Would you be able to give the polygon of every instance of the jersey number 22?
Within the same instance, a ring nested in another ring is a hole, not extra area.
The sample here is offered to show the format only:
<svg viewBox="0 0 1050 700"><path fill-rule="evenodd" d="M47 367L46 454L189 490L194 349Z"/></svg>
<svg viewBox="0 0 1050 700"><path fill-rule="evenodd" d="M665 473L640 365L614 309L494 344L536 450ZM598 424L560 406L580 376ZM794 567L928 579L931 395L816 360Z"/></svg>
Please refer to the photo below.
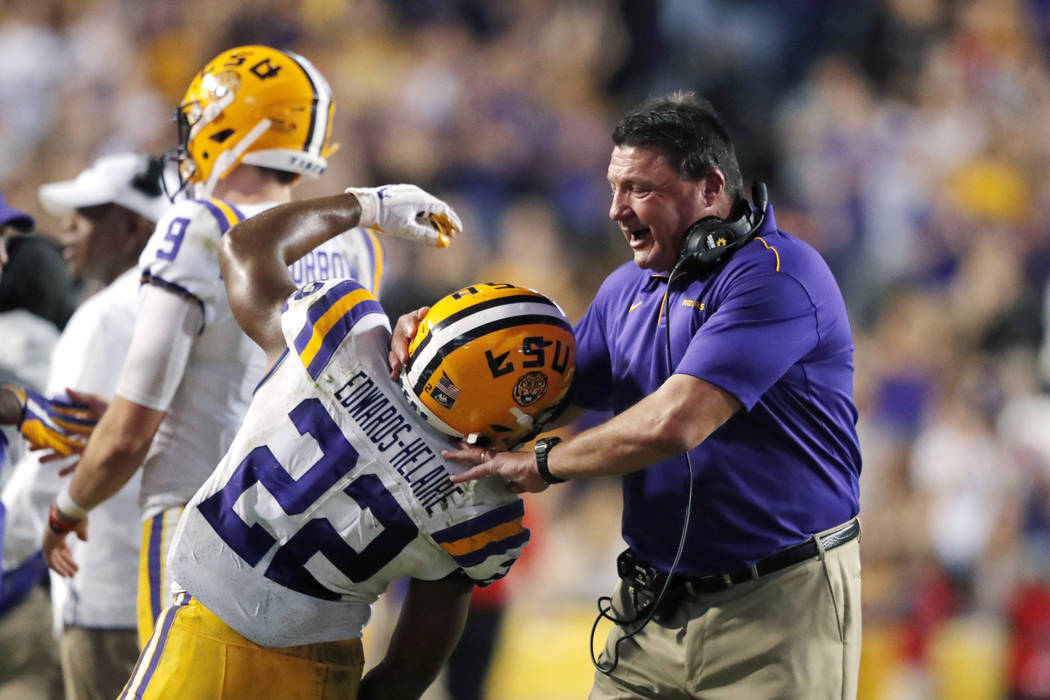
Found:
<svg viewBox="0 0 1050 700"><path fill-rule="evenodd" d="M243 493L258 482L269 492L288 515L301 514L356 466L358 454L317 398L308 398L297 405L288 415L301 436L311 435L323 454L297 481L284 469L267 445L256 447L241 461L224 488L202 501L197 508L223 540L250 566L256 566L278 541L258 523L249 526L232 508ZM357 552L344 540L326 518L313 518L276 551L263 575L279 584L302 593L327 600L337 600L339 594L323 586L304 566L314 554L320 553L354 583L369 579L394 558L417 536L417 527L375 475L363 474L354 479L344 490L363 510L369 509L384 529L366 546Z"/></svg>

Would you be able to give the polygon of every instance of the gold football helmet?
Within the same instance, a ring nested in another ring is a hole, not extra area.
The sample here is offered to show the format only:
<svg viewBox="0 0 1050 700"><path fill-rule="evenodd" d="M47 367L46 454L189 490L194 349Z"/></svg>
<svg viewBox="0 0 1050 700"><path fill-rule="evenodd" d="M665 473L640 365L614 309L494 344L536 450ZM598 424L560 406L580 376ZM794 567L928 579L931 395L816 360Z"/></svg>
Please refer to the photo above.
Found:
<svg viewBox="0 0 1050 700"><path fill-rule="evenodd" d="M450 436L466 438L484 446L508 449L532 438L564 408L575 370L576 346L572 328L558 305L537 291L509 284L482 283L463 288L437 301L422 321L409 345L409 359L401 374L402 388L411 405L434 427Z"/></svg>
<svg viewBox="0 0 1050 700"><path fill-rule="evenodd" d="M216 183L242 162L249 164L317 177L325 171L327 157L337 149L329 143L334 104L327 80L308 60L293 53L262 46L242 46L227 51L214 58L193 79L178 109L180 176L186 182L198 184L197 196L209 196Z"/></svg>

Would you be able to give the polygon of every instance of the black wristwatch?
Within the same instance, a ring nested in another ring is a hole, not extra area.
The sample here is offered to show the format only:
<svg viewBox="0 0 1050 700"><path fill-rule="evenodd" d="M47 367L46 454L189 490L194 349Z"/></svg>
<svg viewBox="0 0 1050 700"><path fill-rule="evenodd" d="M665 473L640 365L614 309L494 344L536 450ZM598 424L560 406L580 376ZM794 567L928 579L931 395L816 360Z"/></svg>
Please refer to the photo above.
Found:
<svg viewBox="0 0 1050 700"><path fill-rule="evenodd" d="M563 440L559 437L546 437L538 440L535 445L534 449L537 465L538 472L542 479L548 484L564 483L566 480L553 475L549 470L547 463L548 452L555 446Z"/></svg>

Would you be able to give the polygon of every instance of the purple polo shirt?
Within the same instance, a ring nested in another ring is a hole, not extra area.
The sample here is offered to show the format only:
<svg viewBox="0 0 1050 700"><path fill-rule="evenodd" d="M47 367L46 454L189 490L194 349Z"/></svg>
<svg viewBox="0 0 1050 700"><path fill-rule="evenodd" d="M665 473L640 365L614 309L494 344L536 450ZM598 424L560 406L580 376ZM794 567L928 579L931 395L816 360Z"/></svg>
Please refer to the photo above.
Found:
<svg viewBox="0 0 1050 700"><path fill-rule="evenodd" d="M591 306L575 328L578 355L575 402L583 407L621 412L656 390L674 372L699 377L735 395L745 407L690 452L694 477L693 503L686 546L677 572L695 575L721 573L749 565L762 557L850 519L858 513L858 480L862 462L855 427L857 412L853 400L853 344L845 305L836 281L820 255L805 242L777 230L772 205L757 236L711 273L679 275L672 284L669 299L673 371L666 361L666 313L660 313L668 278L625 263L606 278ZM689 478L684 454L623 477L623 537L641 557L666 571L673 562L684 520Z"/></svg>

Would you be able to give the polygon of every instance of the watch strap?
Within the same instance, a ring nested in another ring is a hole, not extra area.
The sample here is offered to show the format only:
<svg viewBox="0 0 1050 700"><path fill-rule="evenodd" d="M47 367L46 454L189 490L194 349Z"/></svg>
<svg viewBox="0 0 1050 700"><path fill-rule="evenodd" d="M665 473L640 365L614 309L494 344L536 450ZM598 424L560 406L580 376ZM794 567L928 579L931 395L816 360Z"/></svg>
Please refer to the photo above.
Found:
<svg viewBox="0 0 1050 700"><path fill-rule="evenodd" d="M553 475L550 471L547 462L548 453L554 446L563 440L558 437L546 437L537 441L534 449L537 465L537 470L541 478L548 484L564 483L566 480Z"/></svg>

